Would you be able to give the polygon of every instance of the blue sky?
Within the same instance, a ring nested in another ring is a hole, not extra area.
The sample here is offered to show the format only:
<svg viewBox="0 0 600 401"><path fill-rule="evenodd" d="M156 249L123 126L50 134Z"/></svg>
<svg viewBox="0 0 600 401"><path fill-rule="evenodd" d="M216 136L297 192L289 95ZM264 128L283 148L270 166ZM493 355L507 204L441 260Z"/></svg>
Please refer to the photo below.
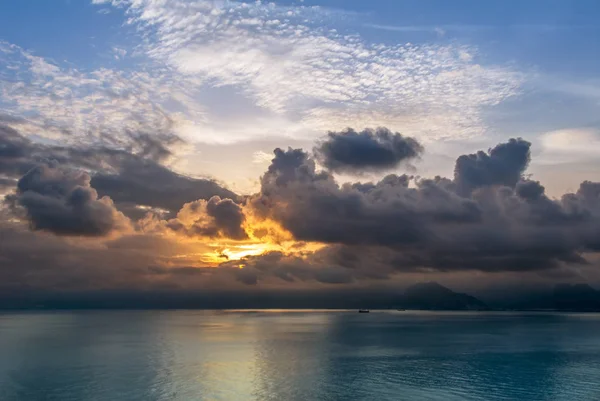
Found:
<svg viewBox="0 0 600 401"><path fill-rule="evenodd" d="M564 0L534 1L410 1L321 1L280 1L275 3L290 6L319 6L356 13L338 20L351 32L359 32L365 39L390 43L401 41L423 42L456 40L481 46L492 60L498 62L513 60L524 65L532 64L549 73L576 73L594 78L600 64L597 54L600 47L598 19L600 5L595 1L568 1ZM67 59L73 62L92 63L107 46L125 41L124 32L131 34L132 30L123 29L123 10L115 10L108 6L92 5L90 0L59 0L50 2L42 0L23 0L14 2L3 2L0 6L2 11L0 33L5 40L48 56Z"/></svg>
<svg viewBox="0 0 600 401"><path fill-rule="evenodd" d="M1 103L7 114L29 118L25 131L38 140L83 143L104 143L98 132L112 132L117 139L121 129L172 129L186 141L172 167L189 174L212 176L243 192L251 192L272 148L289 144L308 147L327 130L382 125L417 137L425 143L428 155L416 168L423 174L450 174L456 155L492 145L514 135L532 140L535 159L530 171L540 179L561 176L548 185L549 192L559 195L583 177L598 178L600 81L600 25L600 4L595 1L291 1L247 3L173 0L157 1L20 0L0 3L0 39L13 50L3 53L0 72L3 88ZM31 56L54 69L50 72L34 71ZM69 93L59 101L49 95L49 88L58 93ZM60 131L78 132L64 138ZM228 167L214 167L226 159ZM20 80L27 90L15 85Z"/></svg>

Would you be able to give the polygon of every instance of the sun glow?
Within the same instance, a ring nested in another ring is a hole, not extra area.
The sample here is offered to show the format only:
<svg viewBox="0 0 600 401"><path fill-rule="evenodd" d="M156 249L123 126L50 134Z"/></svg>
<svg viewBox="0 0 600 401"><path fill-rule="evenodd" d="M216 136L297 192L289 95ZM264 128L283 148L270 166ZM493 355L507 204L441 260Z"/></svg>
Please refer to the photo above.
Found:
<svg viewBox="0 0 600 401"><path fill-rule="evenodd" d="M280 252L286 254L295 254L300 255L314 252L325 245L314 242L302 242L295 240L291 234L274 221L266 219L259 219L254 216L246 210L247 218L244 229L248 236L248 240L236 241L228 239L214 240L207 244L211 250L203 255L203 260L215 266L225 262L236 261L241 261L238 267L243 268L244 266L243 261L245 258L262 255L270 252Z"/></svg>
<svg viewBox="0 0 600 401"><path fill-rule="evenodd" d="M256 244L251 244L231 245L230 247L223 249L216 255L221 261L226 260L238 260L248 256L256 256L264 253L274 249L273 245L268 243L254 243ZM213 244L214 246L219 247L223 245L218 244Z"/></svg>
<svg viewBox="0 0 600 401"><path fill-rule="evenodd" d="M235 243L229 242L225 243L215 242L208 244L212 251L201 254L202 260L210 264L217 266L222 263L230 261L241 261L245 258L254 256L258 256L270 252L281 252L287 254L293 253L296 254L302 254L311 253L323 247L321 243L306 243L294 241L287 241L283 243L258 242L256 243Z"/></svg>
<svg viewBox="0 0 600 401"><path fill-rule="evenodd" d="M181 230L171 230L166 227L167 222L150 216L139 224L149 231L159 232L163 235L170 237L187 250L170 258L169 265L192 265L216 268L223 264L234 265L242 268L246 265L245 259L265 254L271 252L280 252L287 255L295 255L303 257L325 246L321 243L296 241L293 235L276 222L270 219L256 216L251 208L244 207L245 220L242 227L248 238L234 239L225 237L221 234L215 237L190 236L189 231ZM178 217L178 222L191 226L206 217L201 211L186 208L185 213L179 212ZM240 264L230 263L238 260Z"/></svg>

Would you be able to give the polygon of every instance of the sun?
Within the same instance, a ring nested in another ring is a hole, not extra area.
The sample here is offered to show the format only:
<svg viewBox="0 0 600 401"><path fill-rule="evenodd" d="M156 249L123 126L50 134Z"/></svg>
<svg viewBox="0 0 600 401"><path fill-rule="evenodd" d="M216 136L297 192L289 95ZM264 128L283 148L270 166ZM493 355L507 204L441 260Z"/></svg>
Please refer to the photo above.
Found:
<svg viewBox="0 0 600 401"><path fill-rule="evenodd" d="M254 256L262 254L274 248L272 244L266 243L260 243L256 244L248 244L240 245L233 249L226 249L221 253L231 260L238 260L248 256Z"/></svg>
<svg viewBox="0 0 600 401"><path fill-rule="evenodd" d="M245 239L234 239L221 237L215 238L204 238L198 237L194 238L184 237L177 235L177 242L186 242L196 250L178 255L181 264L183 260L195 264L217 268L224 264L231 265L231 262L239 261L238 267L243 268L245 259L259 256L272 252L280 252L287 255L295 255L303 257L323 247L322 243L297 241L290 233L274 221L262 219L257 219L249 213L243 228L247 235Z"/></svg>

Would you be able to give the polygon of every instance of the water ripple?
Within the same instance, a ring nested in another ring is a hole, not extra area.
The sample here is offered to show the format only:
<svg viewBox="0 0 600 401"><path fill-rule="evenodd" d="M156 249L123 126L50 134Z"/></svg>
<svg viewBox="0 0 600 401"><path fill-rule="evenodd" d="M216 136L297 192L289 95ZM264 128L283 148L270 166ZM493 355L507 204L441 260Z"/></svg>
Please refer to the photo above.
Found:
<svg viewBox="0 0 600 401"><path fill-rule="evenodd" d="M482 400L490 401L521 400L600 400L600 316L571 314L431 313L372 313L368 315L340 311L198 312L191 311L139 312L101 312L0 314L0 401L157 401L254 400L258 401L335 400Z"/></svg>

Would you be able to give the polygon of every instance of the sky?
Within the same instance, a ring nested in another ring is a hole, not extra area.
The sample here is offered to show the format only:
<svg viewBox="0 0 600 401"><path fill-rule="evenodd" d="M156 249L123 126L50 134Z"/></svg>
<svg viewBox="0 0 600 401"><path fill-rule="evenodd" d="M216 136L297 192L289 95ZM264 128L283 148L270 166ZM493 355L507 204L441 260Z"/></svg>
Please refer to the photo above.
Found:
<svg viewBox="0 0 600 401"><path fill-rule="evenodd" d="M404 287L411 282L435 280L465 289L528 283L585 282L599 285L598 258L600 231L600 25L600 5L595 1L414 1L408 0L344 1L74 0L0 2L0 262L0 297L21 294L83 294L112 292L209 292L216 295L290 290L327 291Z"/></svg>

